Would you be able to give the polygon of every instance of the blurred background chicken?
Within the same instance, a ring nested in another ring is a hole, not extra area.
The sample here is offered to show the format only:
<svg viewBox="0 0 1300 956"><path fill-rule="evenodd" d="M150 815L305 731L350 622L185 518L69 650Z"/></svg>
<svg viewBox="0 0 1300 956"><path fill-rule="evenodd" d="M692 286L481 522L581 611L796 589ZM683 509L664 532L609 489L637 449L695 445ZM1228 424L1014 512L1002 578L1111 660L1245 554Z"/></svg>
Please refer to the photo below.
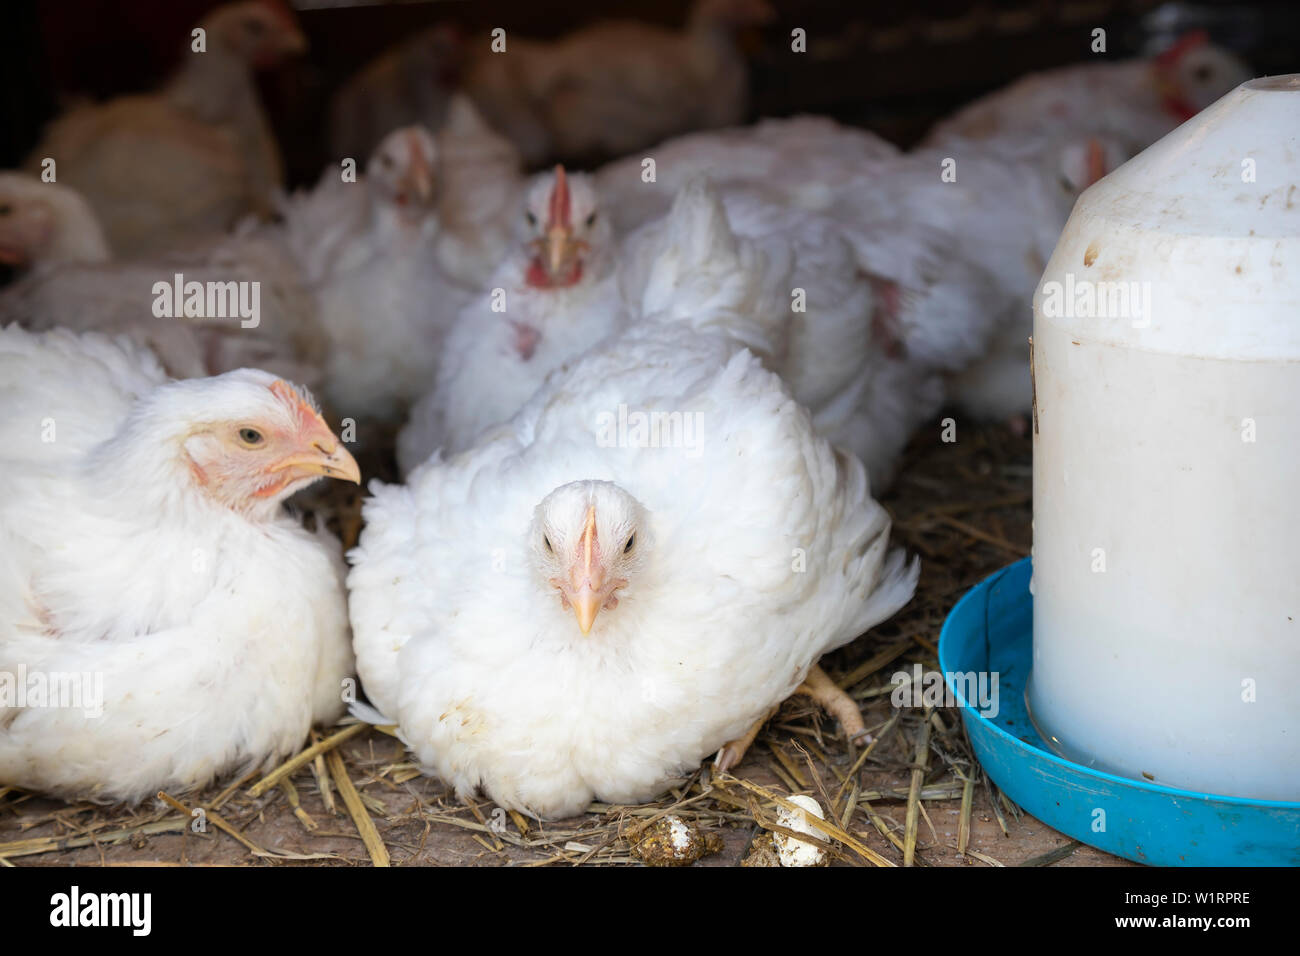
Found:
<svg viewBox="0 0 1300 956"><path fill-rule="evenodd" d="M507 420L529 399L550 372L620 328L625 318L616 273L617 254L612 231L588 176L568 176L561 165L553 172L536 176L515 216L516 242L488 283L491 288L464 307L453 323L429 390L416 404L397 442L398 461L404 473L410 471L438 448L449 454L469 448L484 431Z"/></svg>
<svg viewBox="0 0 1300 956"><path fill-rule="evenodd" d="M94 207L114 249L122 255L165 249L174 242L228 227L248 211L270 215L273 188L284 181L280 153L259 101L253 78L254 71L306 50L306 42L284 0L247 0L218 8L198 25L203 37L192 40L175 75L156 94L119 97L106 103L76 107L54 121L28 158L26 167L40 174L52 158L57 181L76 187Z"/></svg>
<svg viewBox="0 0 1300 956"><path fill-rule="evenodd" d="M72 189L19 173L0 173L0 260L19 268L19 280L0 290L0 324L17 323L33 329L67 328L123 334L153 350L169 374L180 377L205 376L244 367L262 367L313 385L319 380L325 352L311 329L316 302L288 250L268 238L215 235L185 243L146 257L125 261L115 260L91 207ZM179 273L187 283L257 283L256 326L246 328L238 315L192 317L155 314L157 282L172 284Z"/></svg>
<svg viewBox="0 0 1300 956"><path fill-rule="evenodd" d="M285 224L271 232L291 248L310 276L316 304L311 334L319 337L326 350L321 388L334 411L365 425L398 424L411 400L419 396L432 378L447 330L469 293L446 276L437 264L436 245L439 239L438 197L441 190L438 150L431 132L415 125L395 130L383 139L367 163L364 174L343 182L340 169L326 169L312 193L293 197L285 207Z"/></svg>
<svg viewBox="0 0 1300 956"><path fill-rule="evenodd" d="M375 60L340 90L331 109L332 148L342 156L365 152L388 128L414 122L440 126L452 91L462 89L491 124L513 141L529 165L612 156L649 145L680 131L738 124L747 112L749 87L746 64L737 43L737 32L769 22L775 13L765 0L695 0L682 30L672 31L629 20L599 22L547 43L505 31L503 52L493 46L494 37L485 31L468 36L440 25L404 43Z"/></svg>
<svg viewBox="0 0 1300 956"><path fill-rule="evenodd" d="M1227 50L1211 45L1205 30L1186 33L1154 57L1067 67L1032 74L967 106L939 124L927 136L923 145L938 146L964 140L1000 144L1029 134L1049 132L1065 135L1096 133L1119 137L1135 154L1252 76L1246 64Z"/></svg>

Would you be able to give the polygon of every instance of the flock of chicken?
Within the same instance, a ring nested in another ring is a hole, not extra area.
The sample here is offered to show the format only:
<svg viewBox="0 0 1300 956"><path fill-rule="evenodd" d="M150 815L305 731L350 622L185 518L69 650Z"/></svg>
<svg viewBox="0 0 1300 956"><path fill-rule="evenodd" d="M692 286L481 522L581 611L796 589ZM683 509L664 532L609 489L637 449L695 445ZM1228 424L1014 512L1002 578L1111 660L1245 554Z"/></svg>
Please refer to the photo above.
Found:
<svg viewBox="0 0 1300 956"><path fill-rule="evenodd" d="M1233 58L1193 37L1155 60L1077 67L1027 79L958 113L911 153L827 119L801 116L650 141L686 127L737 121L688 82L645 87L645 65L617 72L619 26L480 58L435 132L413 123L386 133L355 177L350 159L326 169L314 189L287 197L279 189L279 157L253 86L253 69L305 46L285 7L249 0L217 8L174 78L160 92L77 109L54 122L24 172L0 173L0 259L22 270L0 300L0 783L71 797L130 802L275 761L343 712L347 677L359 674L375 721L395 724L418 761L465 795L481 789L502 806L548 818L579 812L592 800L648 800L711 755L733 767L771 711L794 692L813 696L853 739L866 733L857 707L815 664L910 600L919 568L889 545L890 520L876 500L910 435L949 402L976 416L1013 420L1030 406L1026 351L1031 291L1079 190L1247 77ZM349 445L382 451L400 425L395 449L405 484L372 483L350 572L332 535L306 531L284 502L321 476L361 481ZM733 64L725 26L762 18L758 0L703 0L684 35L638 44L709 88ZM522 171L567 141L590 145L582 126L626 132L628 157L588 173ZM103 693L95 709L35 700L31 675L82 675ZM404 73L387 60L349 87L334 115L378 114L386 77ZM214 287L255 310L211 315ZM614 108L621 101L664 120L638 127ZM344 423L339 440L308 388Z"/></svg>

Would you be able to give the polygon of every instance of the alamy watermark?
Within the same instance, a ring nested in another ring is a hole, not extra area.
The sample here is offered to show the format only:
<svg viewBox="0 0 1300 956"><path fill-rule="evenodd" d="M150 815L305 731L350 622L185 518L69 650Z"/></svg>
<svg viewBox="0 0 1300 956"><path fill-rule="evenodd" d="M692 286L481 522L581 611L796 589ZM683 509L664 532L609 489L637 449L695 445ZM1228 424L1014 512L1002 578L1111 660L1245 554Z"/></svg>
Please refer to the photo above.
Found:
<svg viewBox="0 0 1300 956"><path fill-rule="evenodd" d="M999 674L995 672L942 672L924 669L920 663L915 663L910 671L898 671L890 677L894 688L891 694L891 702L894 707L953 707L959 704L954 688L966 703L986 718L993 719L1000 713L999 690Z"/></svg>
<svg viewBox="0 0 1300 956"><path fill-rule="evenodd" d="M701 452L703 437L703 413L684 411L629 411L627 404L619 404L616 411L602 411L596 417L596 436L598 448L683 448L689 457L697 457Z"/></svg>
<svg viewBox="0 0 1300 956"><path fill-rule="evenodd" d="M1151 282L1134 280L1118 281L1096 281L1085 279L1076 279L1073 273L1066 273L1063 281L1051 280L1043 283L1041 289L1041 306L1043 315L1048 318L1118 318L1130 320L1134 328L1144 328L1150 326L1152 303Z"/></svg>
<svg viewBox="0 0 1300 956"><path fill-rule="evenodd" d="M103 672L71 672L30 670L21 663L15 671L0 671L0 710L8 708L56 708L81 709L87 718L94 719L103 715Z"/></svg>
<svg viewBox="0 0 1300 956"><path fill-rule="evenodd" d="M153 283L152 290L154 300L152 310L154 316L161 318L239 318L241 328L257 328L260 323L260 281L185 281L183 273L176 273L171 282L164 280Z"/></svg>

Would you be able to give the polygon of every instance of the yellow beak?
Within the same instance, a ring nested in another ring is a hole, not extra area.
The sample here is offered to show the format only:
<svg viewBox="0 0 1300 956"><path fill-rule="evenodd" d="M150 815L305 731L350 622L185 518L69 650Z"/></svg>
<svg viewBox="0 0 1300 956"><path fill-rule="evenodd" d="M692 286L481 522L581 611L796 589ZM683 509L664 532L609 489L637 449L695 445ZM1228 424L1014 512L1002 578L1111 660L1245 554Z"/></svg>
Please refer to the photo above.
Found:
<svg viewBox="0 0 1300 956"><path fill-rule="evenodd" d="M582 557L579 565L574 568L571 575L573 587L568 596L583 635L588 635L604 600L600 593L604 572L595 557L596 529L595 506L591 505L586 513L583 532L580 543Z"/></svg>
<svg viewBox="0 0 1300 956"><path fill-rule="evenodd" d="M410 157L410 169L402 184L411 190L422 204L427 204L434 194L434 171L429 160L425 155L417 140L412 136L409 143Z"/></svg>
<svg viewBox="0 0 1300 956"><path fill-rule="evenodd" d="M548 270L552 276L557 276L572 258L575 250L571 230L563 226L557 225L552 227L547 231L545 242Z"/></svg>
<svg viewBox="0 0 1300 956"><path fill-rule="evenodd" d="M600 596L588 587L581 592L570 598L580 629L584 635L588 635L599 612L602 602Z"/></svg>
<svg viewBox="0 0 1300 956"><path fill-rule="evenodd" d="M332 445L319 441L313 442L311 450L292 455L278 462L272 470L276 472L292 469L295 475L306 476L318 475L346 480L359 484L361 477L359 466L352 455L336 439Z"/></svg>

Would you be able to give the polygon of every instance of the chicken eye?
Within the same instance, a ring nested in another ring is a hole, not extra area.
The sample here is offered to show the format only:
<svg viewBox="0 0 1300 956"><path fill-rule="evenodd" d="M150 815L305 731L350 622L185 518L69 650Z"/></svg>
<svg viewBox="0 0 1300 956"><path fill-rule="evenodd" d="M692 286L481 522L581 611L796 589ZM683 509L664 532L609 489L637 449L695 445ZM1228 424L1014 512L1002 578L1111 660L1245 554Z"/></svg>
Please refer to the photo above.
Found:
<svg viewBox="0 0 1300 956"><path fill-rule="evenodd" d="M543 539L544 545L549 553L553 553L553 547L548 537L544 535Z"/></svg>
<svg viewBox="0 0 1300 956"><path fill-rule="evenodd" d="M597 216L597 212L593 212L586 218L586 226L589 228L593 226L596 220Z"/></svg>
<svg viewBox="0 0 1300 956"><path fill-rule="evenodd" d="M625 554L629 553L633 548L635 541L635 533L630 536L625 545L623 552Z"/></svg>
<svg viewBox="0 0 1300 956"><path fill-rule="evenodd" d="M12 211L12 207L9 203L0 204L0 216L5 216L9 215Z"/></svg>
<svg viewBox="0 0 1300 956"><path fill-rule="evenodd" d="M529 210L525 210L525 218L529 226L536 226L537 222L537 218L533 212Z"/></svg>
<svg viewBox="0 0 1300 956"><path fill-rule="evenodd" d="M247 445L258 445L263 441L263 437L260 432L252 428L244 427L239 430L239 437L241 441Z"/></svg>

